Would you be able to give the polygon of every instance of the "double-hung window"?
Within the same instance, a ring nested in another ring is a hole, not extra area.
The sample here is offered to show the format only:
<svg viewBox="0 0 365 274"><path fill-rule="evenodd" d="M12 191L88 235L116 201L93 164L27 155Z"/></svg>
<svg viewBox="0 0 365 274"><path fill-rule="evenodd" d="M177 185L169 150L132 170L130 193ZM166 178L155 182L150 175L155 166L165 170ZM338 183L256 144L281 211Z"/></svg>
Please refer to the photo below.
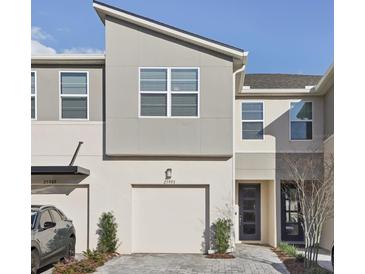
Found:
<svg viewBox="0 0 365 274"><path fill-rule="evenodd" d="M37 109L36 110L37 100L37 93L36 72L33 72L32 70L31 75L31 119L36 119Z"/></svg>
<svg viewBox="0 0 365 274"><path fill-rule="evenodd" d="M88 119L88 72L60 72L60 115L61 119Z"/></svg>
<svg viewBox="0 0 365 274"><path fill-rule="evenodd" d="M145 117L199 117L199 68L140 68L140 116Z"/></svg>
<svg viewBox="0 0 365 274"><path fill-rule="evenodd" d="M305 102L301 101L299 102L291 102L290 107L290 134L291 140L312 140L312 102Z"/></svg>
<svg viewBox="0 0 365 274"><path fill-rule="evenodd" d="M242 139L247 140L262 140L263 138L264 117L263 108L263 102L242 102Z"/></svg>

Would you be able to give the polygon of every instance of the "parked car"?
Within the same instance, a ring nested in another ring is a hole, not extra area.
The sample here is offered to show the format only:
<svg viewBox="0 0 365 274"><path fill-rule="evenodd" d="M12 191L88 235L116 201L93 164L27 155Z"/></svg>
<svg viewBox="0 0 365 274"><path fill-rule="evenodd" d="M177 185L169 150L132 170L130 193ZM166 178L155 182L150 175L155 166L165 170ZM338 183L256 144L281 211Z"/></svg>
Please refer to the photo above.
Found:
<svg viewBox="0 0 365 274"><path fill-rule="evenodd" d="M38 269L42 267L58 261L60 259L73 257L75 255L76 233L72 221L67 218L60 210L53 206L37 205L32 205L31 208L31 273L37 273Z"/></svg>

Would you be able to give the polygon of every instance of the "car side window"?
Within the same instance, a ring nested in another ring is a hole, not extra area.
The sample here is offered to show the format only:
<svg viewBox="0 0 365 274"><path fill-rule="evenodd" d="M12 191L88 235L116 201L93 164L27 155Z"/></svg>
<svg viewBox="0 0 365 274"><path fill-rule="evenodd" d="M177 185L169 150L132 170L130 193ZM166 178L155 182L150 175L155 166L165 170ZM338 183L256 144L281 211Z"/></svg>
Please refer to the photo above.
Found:
<svg viewBox="0 0 365 274"><path fill-rule="evenodd" d="M40 219L40 223L39 223L41 228L42 228L46 227L43 225L47 222L52 222L52 219L48 210L47 210L43 212L42 211Z"/></svg>
<svg viewBox="0 0 365 274"><path fill-rule="evenodd" d="M58 212L59 211L57 211L53 209L49 210L51 211L52 216L55 223L58 224L62 221L62 218Z"/></svg>

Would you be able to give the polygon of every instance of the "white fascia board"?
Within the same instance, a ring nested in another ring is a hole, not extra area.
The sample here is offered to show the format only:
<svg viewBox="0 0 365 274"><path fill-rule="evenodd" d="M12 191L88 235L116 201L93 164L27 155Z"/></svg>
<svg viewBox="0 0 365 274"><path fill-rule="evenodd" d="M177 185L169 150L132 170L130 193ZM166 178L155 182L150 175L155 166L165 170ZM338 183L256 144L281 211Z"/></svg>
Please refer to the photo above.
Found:
<svg viewBox="0 0 365 274"><path fill-rule="evenodd" d="M101 19L105 24L105 17L108 16L122 20L166 35L193 44L233 57L237 59L242 60L242 63L245 62L246 56L247 58L246 52L223 45L219 43L215 43L206 39L200 38L191 34L181 31L163 24L158 24L157 22L153 22L153 20L148 20L138 16L113 8L93 2L93 6Z"/></svg>
<svg viewBox="0 0 365 274"><path fill-rule="evenodd" d="M237 97L248 97L252 96L255 97L260 96L271 97L296 96L314 96L319 95L313 92L313 89L307 89L303 88L295 89L258 89L246 88L241 90L241 92L236 94Z"/></svg>
<svg viewBox="0 0 365 274"><path fill-rule="evenodd" d="M328 90L329 85L334 82L334 64L330 64L332 65L329 67L324 75L318 83L315 88L314 92L318 94L319 95L324 95Z"/></svg>

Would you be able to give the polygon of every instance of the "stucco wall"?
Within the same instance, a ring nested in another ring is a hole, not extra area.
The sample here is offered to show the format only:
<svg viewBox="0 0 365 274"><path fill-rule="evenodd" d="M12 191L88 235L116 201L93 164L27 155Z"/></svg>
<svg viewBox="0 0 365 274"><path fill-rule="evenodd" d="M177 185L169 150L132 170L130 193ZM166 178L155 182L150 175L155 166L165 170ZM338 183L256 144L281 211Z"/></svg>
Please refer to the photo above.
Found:
<svg viewBox="0 0 365 274"><path fill-rule="evenodd" d="M56 65L33 65L31 70L36 72L37 94L37 121L56 121L60 120L60 86L59 71L85 71L89 72L89 121L102 121L102 112L103 70L102 66Z"/></svg>
<svg viewBox="0 0 365 274"><path fill-rule="evenodd" d="M103 211L114 211L119 226L118 235L121 242L119 252L130 253L132 249L132 230L131 226L132 202L132 184L153 184L162 185L165 178L164 172L168 168L172 168L172 174L176 184L185 184L209 185L210 199L210 221L213 222L216 218L221 216L232 203L232 158L218 158L202 159L190 158L178 159L156 158L148 160L144 158L134 159L119 157L111 159L104 159L102 148L103 124L99 122L43 122L33 121L32 126L32 165L68 165L78 141L85 141L74 164L90 169L90 176L82 182L90 184L90 247L95 249L97 240L96 232L98 219ZM73 202L73 207L81 207L77 202ZM84 218L75 214L74 218ZM38 198L36 202L43 202ZM169 220L165 219L167 226ZM47 199L47 203L52 202Z"/></svg>
<svg viewBox="0 0 365 274"><path fill-rule="evenodd" d="M299 152L312 152L314 149L318 151L323 150L322 145L324 132L323 109L323 97L308 97L300 99L292 97L271 97L273 98L257 99L235 99L235 152L239 153L243 152L262 153ZM300 100L313 102L313 139L304 141L290 140L289 131L290 120L289 117L290 102L297 101ZM245 101L256 101L264 103L264 140L242 140L242 135L241 104Z"/></svg>
<svg viewBox="0 0 365 274"><path fill-rule="evenodd" d="M232 80L233 66L232 59L203 49L121 21L107 17L105 22L106 40L106 155L153 155L202 156L225 156L233 154L232 132L233 86ZM138 118L139 104L138 100L139 72L139 67L200 67L200 118Z"/></svg>

